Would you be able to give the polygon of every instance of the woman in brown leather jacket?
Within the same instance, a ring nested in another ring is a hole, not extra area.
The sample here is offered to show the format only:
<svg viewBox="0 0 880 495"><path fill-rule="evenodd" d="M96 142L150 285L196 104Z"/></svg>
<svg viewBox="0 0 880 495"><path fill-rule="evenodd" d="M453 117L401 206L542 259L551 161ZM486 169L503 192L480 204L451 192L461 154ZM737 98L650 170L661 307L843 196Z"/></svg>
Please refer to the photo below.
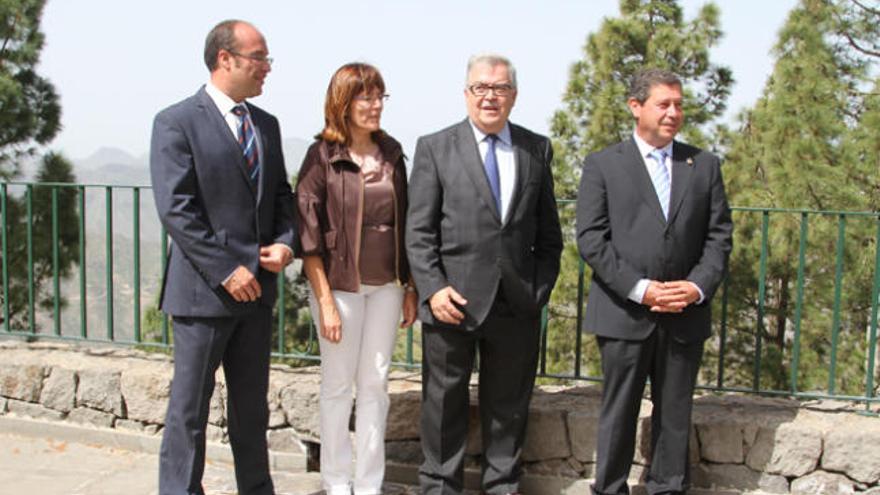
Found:
<svg viewBox="0 0 880 495"><path fill-rule="evenodd" d="M313 318L320 328L321 375L320 418L322 483L328 494L380 494L384 473L384 436L388 408L387 379L399 321L401 328L411 325L416 318L417 297L410 277L403 237L407 204L407 185L404 158L400 144L381 129L380 120L386 96L384 82L377 69L367 64L353 63L340 67L330 81L325 102L325 126L308 151L300 169L297 187L297 216L305 273L311 285L310 306ZM348 430L353 388L357 390L356 413L356 469L351 477L352 452Z"/></svg>

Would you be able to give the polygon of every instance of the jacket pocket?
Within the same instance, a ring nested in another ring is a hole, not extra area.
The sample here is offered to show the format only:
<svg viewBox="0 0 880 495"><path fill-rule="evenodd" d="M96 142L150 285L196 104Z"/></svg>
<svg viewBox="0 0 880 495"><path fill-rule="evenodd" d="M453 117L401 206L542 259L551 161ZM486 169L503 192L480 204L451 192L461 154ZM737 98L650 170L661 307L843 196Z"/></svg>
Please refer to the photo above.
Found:
<svg viewBox="0 0 880 495"><path fill-rule="evenodd" d="M331 230L324 233L324 237L325 247L328 250L335 250L336 244L337 235L337 231Z"/></svg>

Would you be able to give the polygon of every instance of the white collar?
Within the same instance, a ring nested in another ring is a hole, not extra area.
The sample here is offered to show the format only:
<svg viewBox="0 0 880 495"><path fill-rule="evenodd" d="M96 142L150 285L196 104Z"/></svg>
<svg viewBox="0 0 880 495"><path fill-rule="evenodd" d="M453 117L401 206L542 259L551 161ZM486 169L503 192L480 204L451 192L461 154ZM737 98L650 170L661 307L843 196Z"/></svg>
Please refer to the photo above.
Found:
<svg viewBox="0 0 880 495"><path fill-rule="evenodd" d="M649 157L651 152L658 149L666 153L667 156L671 158L672 156L673 141L671 141L665 146L661 148L656 148L645 141L634 130L633 136L640 153L640 155L643 159Z"/></svg>
<svg viewBox="0 0 880 495"><path fill-rule="evenodd" d="M242 100L242 102L237 103L220 89L218 88L209 80L205 86L205 91L209 96L223 115L231 112L234 107L240 104L245 104L247 100Z"/></svg>
<svg viewBox="0 0 880 495"><path fill-rule="evenodd" d="M512 148L512 141L509 123L505 122L503 129L498 133L496 135L500 141ZM476 141L478 144L486 138L487 134L482 131L475 125L471 119L467 119L474 133Z"/></svg>

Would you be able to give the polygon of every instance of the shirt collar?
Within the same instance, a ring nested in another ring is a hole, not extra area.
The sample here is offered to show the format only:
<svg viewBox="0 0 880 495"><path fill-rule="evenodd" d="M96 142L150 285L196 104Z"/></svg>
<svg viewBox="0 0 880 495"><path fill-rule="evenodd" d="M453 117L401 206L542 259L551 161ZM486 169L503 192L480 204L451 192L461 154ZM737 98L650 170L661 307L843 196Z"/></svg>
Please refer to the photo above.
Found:
<svg viewBox="0 0 880 495"><path fill-rule="evenodd" d="M512 141L509 123L505 122L503 129L498 133L496 135L501 142L510 147L512 147ZM474 124L472 120L468 119L468 121L474 133L476 141L479 144L486 138L487 134L482 131Z"/></svg>
<svg viewBox="0 0 880 495"><path fill-rule="evenodd" d="M233 108L238 104L231 98L218 88L209 80L205 86L205 91L209 96L223 115L230 113ZM244 99L241 103L242 104L246 103Z"/></svg>
<svg viewBox="0 0 880 495"><path fill-rule="evenodd" d="M656 149L659 149L665 152L667 156L671 158L672 156L673 141L671 141L665 146L661 148L656 148L646 142L634 131L633 134L634 139L639 150L640 156L644 159L649 157L651 152L652 152Z"/></svg>

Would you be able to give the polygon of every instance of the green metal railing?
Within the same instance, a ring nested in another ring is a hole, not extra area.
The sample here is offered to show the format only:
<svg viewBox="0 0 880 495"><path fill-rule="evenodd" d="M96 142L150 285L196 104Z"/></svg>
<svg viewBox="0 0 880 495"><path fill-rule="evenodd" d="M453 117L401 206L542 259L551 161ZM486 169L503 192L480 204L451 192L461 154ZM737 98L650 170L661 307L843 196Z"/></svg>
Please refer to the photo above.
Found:
<svg viewBox="0 0 880 495"><path fill-rule="evenodd" d="M710 390L808 398L832 398L872 404L878 402L875 377L880 277L880 213L769 208L734 208L736 243L731 262L731 275L725 279L713 301L715 331L706 346L701 387ZM155 312L156 295L167 263L168 237L156 221L151 194L140 194L150 186L0 182L0 248L2 252L2 335L170 348L172 330L168 317ZM539 376L547 378L600 381L595 340L580 331L590 272L567 244L561 279L550 307L543 310ZM279 275L273 356L280 358L319 360L314 326L304 332L297 312L308 308L283 308L290 282ZM397 364L417 367L420 348L417 328L401 333ZM76 232L75 270L63 278L60 240L68 228ZM75 193L76 225L61 222L60 197ZM35 195L49 190L49 212L36 211ZM117 228L118 215L130 209L130 232ZM560 211L570 220L574 201L560 200ZM50 239L51 253L34 243L37 235ZM97 251L86 249L98 240ZM78 305L65 303L78 298Z"/></svg>

